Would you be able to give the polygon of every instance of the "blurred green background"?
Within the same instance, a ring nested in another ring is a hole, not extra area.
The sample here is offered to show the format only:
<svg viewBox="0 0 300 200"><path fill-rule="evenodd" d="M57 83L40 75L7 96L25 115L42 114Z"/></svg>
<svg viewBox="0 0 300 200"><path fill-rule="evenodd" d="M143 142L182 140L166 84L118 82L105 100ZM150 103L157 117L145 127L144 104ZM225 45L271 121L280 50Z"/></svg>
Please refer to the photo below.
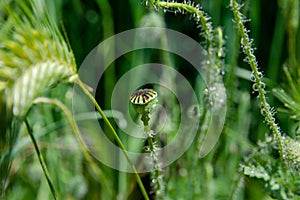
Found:
<svg viewBox="0 0 300 200"><path fill-rule="evenodd" d="M223 66L225 73L223 79L227 92L228 102L226 122L221 136L213 151L206 157L195 163L193 159L197 151L193 146L177 161L164 171L166 178L166 192L165 199L272 199L268 190L264 189L265 183L262 179L245 177L240 183L240 166L257 144L258 140L264 140L266 135L270 132L259 110L259 101L256 93L253 93L250 78L251 71L247 63L243 62L243 56L239 47L239 42L228 0L197 0L203 9L211 18L213 28L221 27L225 40L224 50L225 54ZM46 0L47 8L61 30L65 30L76 59L78 69L90 51L107 38L123 31L143 26L163 26L183 33L202 43L201 31L188 14L184 15L154 10L152 7L148 8L143 1L131 0L91 0L87 1L79 0ZM48 106L37 106L31 113L31 121L35 121L35 130L49 170L56 186L63 199L143 199L137 186L133 175L120 172L109 168L98 162L103 174L98 178L85 161L73 135L63 115L59 111ZM296 48L296 54L292 56L289 43L291 36L289 30L290 8L283 7L283 0L279 1L267 0L244 1L243 11L249 19L246 24L254 41L255 52L260 70L264 72L264 80L267 84L267 100L273 106L280 109L284 106L272 95L271 90L278 87L289 88L282 70L283 64L293 56L300 60L300 31L296 32L294 44ZM28 137L23 136L17 145L15 151L16 155L12 169L10 183L6 195L6 199L52 199L51 195ZM102 109L110 110L111 94L117 80L136 63L149 61L153 52L144 52L146 60L136 61L132 55L118 59L105 73L106 78L98 86L97 96ZM290 112L278 112L276 116L283 132L293 137L295 133L291 132L297 121L290 119ZM69 106L72 86L66 84L49 91L49 96L61 99ZM179 58L175 62L175 67L193 84L197 85L197 78L190 69L181 68ZM140 174L147 189L151 191L149 174ZM239 192L232 194L236 187Z"/></svg>

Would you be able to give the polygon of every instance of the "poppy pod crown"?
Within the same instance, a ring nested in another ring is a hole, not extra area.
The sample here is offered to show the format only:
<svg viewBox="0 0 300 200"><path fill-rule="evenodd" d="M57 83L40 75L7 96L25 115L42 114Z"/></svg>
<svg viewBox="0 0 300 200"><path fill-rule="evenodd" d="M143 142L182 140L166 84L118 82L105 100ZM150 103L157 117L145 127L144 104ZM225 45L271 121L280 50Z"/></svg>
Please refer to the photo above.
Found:
<svg viewBox="0 0 300 200"><path fill-rule="evenodd" d="M149 115L151 111L156 104L157 100L157 92L152 89L141 89L132 93L130 97L130 100L134 108L138 114L142 115L141 121L142 120L144 124L144 125L148 125L148 122L150 118Z"/></svg>
<svg viewBox="0 0 300 200"><path fill-rule="evenodd" d="M141 89L132 93L130 97L130 100L132 104L144 105L149 103L151 101L157 98L157 92L152 89Z"/></svg>

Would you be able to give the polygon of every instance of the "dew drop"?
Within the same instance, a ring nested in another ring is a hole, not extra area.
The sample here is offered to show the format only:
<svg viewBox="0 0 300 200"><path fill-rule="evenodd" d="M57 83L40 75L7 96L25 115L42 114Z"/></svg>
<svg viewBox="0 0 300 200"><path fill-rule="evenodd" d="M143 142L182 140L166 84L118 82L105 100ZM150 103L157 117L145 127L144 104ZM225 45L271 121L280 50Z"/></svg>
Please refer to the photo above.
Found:
<svg viewBox="0 0 300 200"><path fill-rule="evenodd" d="M144 149L147 153L148 152L150 151L150 147L149 146L145 146Z"/></svg>
<svg viewBox="0 0 300 200"><path fill-rule="evenodd" d="M242 39L240 41L243 46L244 44L244 38L240 38Z"/></svg>
<svg viewBox="0 0 300 200"><path fill-rule="evenodd" d="M249 57L245 57L244 60L245 61L243 62L250 63L250 58Z"/></svg>
<svg viewBox="0 0 300 200"><path fill-rule="evenodd" d="M271 107L268 103L266 105L266 109L271 109Z"/></svg>
<svg viewBox="0 0 300 200"><path fill-rule="evenodd" d="M266 114L266 112L265 108L261 108L260 111L263 116L267 115Z"/></svg>
<svg viewBox="0 0 300 200"><path fill-rule="evenodd" d="M250 76L250 80L253 82L257 81L256 80L256 78L253 72L252 72Z"/></svg>
<svg viewBox="0 0 300 200"><path fill-rule="evenodd" d="M258 87L256 83L255 82L252 86L252 88L254 91L258 91Z"/></svg>
<svg viewBox="0 0 300 200"><path fill-rule="evenodd" d="M148 136L151 138L153 138L155 135L154 131L152 130L151 129Z"/></svg>
<svg viewBox="0 0 300 200"><path fill-rule="evenodd" d="M263 78L263 76L262 72L258 72L258 74L259 78Z"/></svg>

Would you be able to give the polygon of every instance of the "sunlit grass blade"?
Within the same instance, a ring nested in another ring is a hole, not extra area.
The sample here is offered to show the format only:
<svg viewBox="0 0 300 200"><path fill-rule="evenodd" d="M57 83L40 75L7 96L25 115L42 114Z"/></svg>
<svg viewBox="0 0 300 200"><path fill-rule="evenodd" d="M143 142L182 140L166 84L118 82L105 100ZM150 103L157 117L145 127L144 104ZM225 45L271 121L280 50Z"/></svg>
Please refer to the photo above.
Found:
<svg viewBox="0 0 300 200"><path fill-rule="evenodd" d="M0 78L1 112L6 121L6 126L1 131L0 155L1 175L0 179L3 184L0 189L3 194L5 181L10 167L10 156L3 157L3 152L11 151L17 139L22 121L32 104L34 99L46 91L51 84L58 83L69 79L72 75L76 73L76 68L73 54L63 39L57 28L48 15L45 7L42 1L26 1L17 0L13 1L2 1L0 20L1 27L0 32Z"/></svg>

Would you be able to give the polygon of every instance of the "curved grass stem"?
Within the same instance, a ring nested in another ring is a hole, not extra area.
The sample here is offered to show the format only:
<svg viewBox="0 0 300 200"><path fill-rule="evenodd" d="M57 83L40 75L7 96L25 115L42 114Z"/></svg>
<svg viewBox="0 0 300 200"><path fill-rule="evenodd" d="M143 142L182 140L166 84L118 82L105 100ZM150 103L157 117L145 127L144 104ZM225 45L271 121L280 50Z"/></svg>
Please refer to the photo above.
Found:
<svg viewBox="0 0 300 200"><path fill-rule="evenodd" d="M87 162L93 171L94 172L99 176L104 185L111 194L113 193L111 186L110 187L107 180L104 176L102 172L99 168L95 162L98 159L93 156L93 155L88 149L88 148L85 144L81 136L78 128L71 113L67 107L64 104L57 100L44 97L39 97L33 102L36 103L44 103L53 105L58 108L63 112L67 119L71 127L80 146L84 157Z"/></svg>
<svg viewBox="0 0 300 200"><path fill-rule="evenodd" d="M149 198L145 188L139 175L135 166L132 162L128 154L126 149L117 133L111 124L101 108L94 97L85 86L78 76L76 78L76 82L92 102L95 106L97 110L102 117L106 125L107 125L114 137L114 138L118 144L125 156L128 162L132 168L134 172L137 182L143 195L146 200L149 200Z"/></svg>
<svg viewBox="0 0 300 200"><path fill-rule="evenodd" d="M43 172L45 176L50 189L52 195L55 200L59 199L53 183L51 179L50 175L47 168L40 150L36 140L33 134L33 132L31 128L27 119L25 119L25 121L26 127L31 139L38 157L38 159L43 170Z"/></svg>
<svg viewBox="0 0 300 200"><path fill-rule="evenodd" d="M213 85L219 81L220 81L220 75L219 77L220 70L219 66L213 64L218 59L215 55L221 52L216 52L216 40L214 36L215 32L211 23L210 18L201 8L200 4L195 3L191 1L185 1L182 3L172 1L148 0L147 3L148 5L150 3L154 8L158 9L162 9L166 12L180 13L184 14L189 13L195 21L202 30L201 34L205 39L205 48L207 52L207 67L206 72L207 70L206 80L208 85ZM221 45L223 45L223 38L221 38Z"/></svg>

